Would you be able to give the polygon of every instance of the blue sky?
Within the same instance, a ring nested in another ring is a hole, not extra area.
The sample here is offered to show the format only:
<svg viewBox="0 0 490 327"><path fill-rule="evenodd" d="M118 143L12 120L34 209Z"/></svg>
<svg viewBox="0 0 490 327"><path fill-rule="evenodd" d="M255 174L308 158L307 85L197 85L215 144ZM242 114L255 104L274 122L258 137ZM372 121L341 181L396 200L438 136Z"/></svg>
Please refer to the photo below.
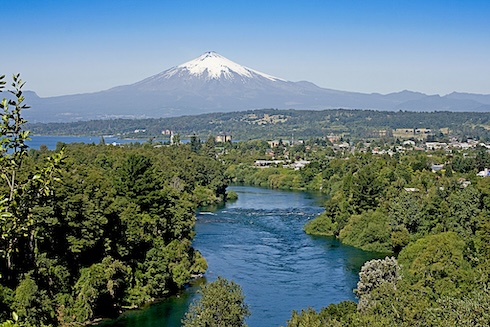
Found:
<svg viewBox="0 0 490 327"><path fill-rule="evenodd" d="M201 1L99 0L73 1L4 0L0 5L2 27L1 74L10 75L19 71L27 82L26 89L34 90L41 96L48 96L98 91L119 85L130 84L197 57L207 51L215 51L231 60L248 67L291 81L307 80L322 87L348 91L390 93L406 89L432 94L446 94L452 91L490 94L490 1L430 1L322 0L301 1L297 0Z"/></svg>

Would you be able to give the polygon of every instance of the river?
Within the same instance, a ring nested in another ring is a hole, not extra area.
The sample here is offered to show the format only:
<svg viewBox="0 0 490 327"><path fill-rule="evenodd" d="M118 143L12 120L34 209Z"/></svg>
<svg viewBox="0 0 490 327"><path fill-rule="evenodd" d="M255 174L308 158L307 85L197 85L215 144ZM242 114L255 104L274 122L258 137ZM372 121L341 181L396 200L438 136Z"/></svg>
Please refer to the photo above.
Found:
<svg viewBox="0 0 490 327"><path fill-rule="evenodd" d="M355 299L353 292L358 279L358 271L363 263L378 255L343 245L333 238L308 236L303 231L304 224L322 211L321 204L322 198L305 192L292 192L240 186L229 187L238 193L238 199L213 212L201 212L197 214L196 233L194 245L207 259L209 266L205 279L210 282L220 276L233 280L241 286L252 313L246 323L251 327L269 327L285 325L293 310L300 310L309 306L317 310L330 304ZM150 327L156 326L167 327L178 327L182 318L190 303L195 297L197 286L192 286L181 294L141 310L127 312L116 320L102 324L99 326Z"/></svg>

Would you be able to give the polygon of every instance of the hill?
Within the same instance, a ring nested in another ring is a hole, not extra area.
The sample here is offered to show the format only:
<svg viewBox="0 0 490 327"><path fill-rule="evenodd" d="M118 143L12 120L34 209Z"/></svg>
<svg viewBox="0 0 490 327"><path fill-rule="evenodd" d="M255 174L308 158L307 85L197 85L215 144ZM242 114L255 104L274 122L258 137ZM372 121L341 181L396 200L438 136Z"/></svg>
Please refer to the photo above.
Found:
<svg viewBox="0 0 490 327"><path fill-rule="evenodd" d="M332 134L363 138L390 135L390 131L402 128L422 128L431 129L436 133L442 128L446 128L454 134L461 135L486 137L489 133L486 128L490 123L490 113L462 112L426 112L355 110L338 109L334 110L291 110L263 109L239 112L221 113L213 113L190 116L150 119L119 119L84 121L65 123L32 124L28 126L34 134L53 135L118 135L145 138L154 137L161 138L164 131L171 131L184 137L195 134L204 139L208 136L223 133L231 134L235 140L322 137Z"/></svg>

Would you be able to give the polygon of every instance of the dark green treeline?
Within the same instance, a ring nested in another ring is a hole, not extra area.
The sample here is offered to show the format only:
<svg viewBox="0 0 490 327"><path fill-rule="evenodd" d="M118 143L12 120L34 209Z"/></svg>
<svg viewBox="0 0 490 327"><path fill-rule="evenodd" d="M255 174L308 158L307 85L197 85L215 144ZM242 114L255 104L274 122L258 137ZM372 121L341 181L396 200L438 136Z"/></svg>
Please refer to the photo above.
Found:
<svg viewBox="0 0 490 327"><path fill-rule="evenodd" d="M8 320L14 311L22 324L30 326L53 325L67 325L89 321L97 317L116 315L124 308L133 307L173 293L190 281L192 275L204 272L207 266L203 257L191 247L196 206L224 201L227 183L223 176L224 166L210 155L194 153L188 145L155 147L151 144L122 146L73 144L69 145L58 144L65 148L63 158L51 179L50 192L39 201L27 203L24 214L28 219L23 231L15 237L15 248L7 263L6 256L1 256L0 321ZM40 151L29 150L17 172L19 183L36 179L34 172L42 170L45 160L55 153L42 148ZM3 230L2 247L13 237ZM27 196L29 186L19 192L19 197ZM1 192L6 195L8 188L2 184Z"/></svg>

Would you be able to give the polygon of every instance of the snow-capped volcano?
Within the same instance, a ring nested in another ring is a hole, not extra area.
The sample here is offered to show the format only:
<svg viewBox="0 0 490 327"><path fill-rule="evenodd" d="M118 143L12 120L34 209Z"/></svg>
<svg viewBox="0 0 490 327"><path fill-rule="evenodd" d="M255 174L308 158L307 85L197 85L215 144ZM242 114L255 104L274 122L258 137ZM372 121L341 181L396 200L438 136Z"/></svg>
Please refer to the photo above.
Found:
<svg viewBox="0 0 490 327"><path fill-rule="evenodd" d="M265 108L290 109L318 109L341 108L405 110L434 110L485 111L490 110L490 100L488 96L460 95L441 97L436 97L414 92L403 92L386 95L376 94L365 94L321 88L310 82L291 82L259 72L236 63L214 52L207 52L199 57L130 85L119 86L100 92L39 99L33 92L27 102L38 110L28 110L25 117L32 122L67 121L123 117L129 118L162 117Z"/></svg>
<svg viewBox="0 0 490 327"><path fill-rule="evenodd" d="M215 52L211 51L212 52L207 52L197 58L170 69L162 73L163 77L169 78L175 75L178 75L187 72L191 75L196 77L209 80L212 79L219 79L223 78L227 79L240 78L253 78L257 76L263 77L272 81L283 80L240 65L222 56Z"/></svg>
<svg viewBox="0 0 490 327"><path fill-rule="evenodd" d="M171 68L132 85L134 87L140 90L167 91L182 87L186 89L203 90L210 91L209 87L214 88L218 83L221 89L215 91L222 92L229 86L257 89L263 89L267 84L277 82L287 83L287 81L243 66L228 59L213 51L205 53L197 58ZM227 93L231 90L228 89Z"/></svg>

